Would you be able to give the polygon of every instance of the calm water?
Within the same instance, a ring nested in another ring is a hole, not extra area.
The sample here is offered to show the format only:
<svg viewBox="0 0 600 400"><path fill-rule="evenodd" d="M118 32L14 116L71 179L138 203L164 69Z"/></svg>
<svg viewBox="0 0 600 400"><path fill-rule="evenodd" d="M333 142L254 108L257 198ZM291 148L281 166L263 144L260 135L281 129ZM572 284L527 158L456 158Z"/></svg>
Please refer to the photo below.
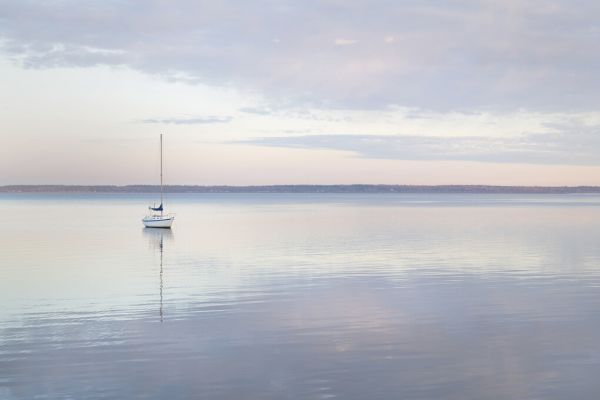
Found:
<svg viewBox="0 0 600 400"><path fill-rule="evenodd" d="M600 381L600 196L398 195L170 195L168 204L177 217L172 231L143 230L140 219L151 195L22 195L0 195L4 226L0 233L0 399L93 399L98 398L201 399L598 399Z"/></svg>

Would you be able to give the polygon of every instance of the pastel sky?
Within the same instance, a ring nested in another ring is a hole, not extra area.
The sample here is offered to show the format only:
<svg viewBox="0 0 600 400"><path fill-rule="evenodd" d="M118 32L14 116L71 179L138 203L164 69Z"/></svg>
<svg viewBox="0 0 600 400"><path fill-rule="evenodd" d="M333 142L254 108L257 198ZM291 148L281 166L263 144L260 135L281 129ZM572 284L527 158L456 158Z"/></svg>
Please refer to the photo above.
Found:
<svg viewBox="0 0 600 400"><path fill-rule="evenodd" d="M166 182L173 184L307 184L362 183L421 184L600 185L600 2L580 0L531 1L335 0L174 1L0 0L0 184L150 184L158 182L158 133L165 133Z"/></svg>

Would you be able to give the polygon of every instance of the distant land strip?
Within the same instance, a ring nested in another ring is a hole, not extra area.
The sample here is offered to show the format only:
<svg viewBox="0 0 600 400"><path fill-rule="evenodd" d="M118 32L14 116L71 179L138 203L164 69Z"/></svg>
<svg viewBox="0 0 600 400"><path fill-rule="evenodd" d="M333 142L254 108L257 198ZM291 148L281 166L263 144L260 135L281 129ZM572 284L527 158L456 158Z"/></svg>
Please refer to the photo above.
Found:
<svg viewBox="0 0 600 400"><path fill-rule="evenodd" d="M276 185L254 186L225 186L171 185L165 187L165 192L172 193L453 193L528 194L553 194L600 193L600 186L502 186L480 185L389 185L367 184L351 184L349 185ZM0 187L0 193L158 193L161 188L157 185L126 185L122 186L110 185L8 185Z"/></svg>

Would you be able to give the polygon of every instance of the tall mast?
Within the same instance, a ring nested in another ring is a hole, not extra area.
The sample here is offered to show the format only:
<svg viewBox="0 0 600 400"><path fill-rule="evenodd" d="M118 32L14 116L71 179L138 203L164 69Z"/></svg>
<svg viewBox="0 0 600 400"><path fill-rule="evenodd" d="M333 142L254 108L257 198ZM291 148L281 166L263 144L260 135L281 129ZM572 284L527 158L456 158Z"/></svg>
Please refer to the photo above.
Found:
<svg viewBox="0 0 600 400"><path fill-rule="evenodd" d="M163 211L163 161L162 148L162 144L163 134L160 134L160 192L161 215L162 217Z"/></svg>

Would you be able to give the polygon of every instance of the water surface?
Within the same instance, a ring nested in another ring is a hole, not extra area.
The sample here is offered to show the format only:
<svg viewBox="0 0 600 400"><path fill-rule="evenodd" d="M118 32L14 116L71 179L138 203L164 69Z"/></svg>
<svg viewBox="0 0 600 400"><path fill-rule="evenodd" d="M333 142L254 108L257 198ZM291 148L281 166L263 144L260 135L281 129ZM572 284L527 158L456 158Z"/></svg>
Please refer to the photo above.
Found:
<svg viewBox="0 0 600 400"><path fill-rule="evenodd" d="M1 194L4 226L0 234L0 399L191 398L230 399L432 399L596 399L600 388L600 251L600 195L576 195L242 194L169 195L167 205L177 216L172 231L142 229L141 220L146 204L156 200L150 195L51 195Z"/></svg>

